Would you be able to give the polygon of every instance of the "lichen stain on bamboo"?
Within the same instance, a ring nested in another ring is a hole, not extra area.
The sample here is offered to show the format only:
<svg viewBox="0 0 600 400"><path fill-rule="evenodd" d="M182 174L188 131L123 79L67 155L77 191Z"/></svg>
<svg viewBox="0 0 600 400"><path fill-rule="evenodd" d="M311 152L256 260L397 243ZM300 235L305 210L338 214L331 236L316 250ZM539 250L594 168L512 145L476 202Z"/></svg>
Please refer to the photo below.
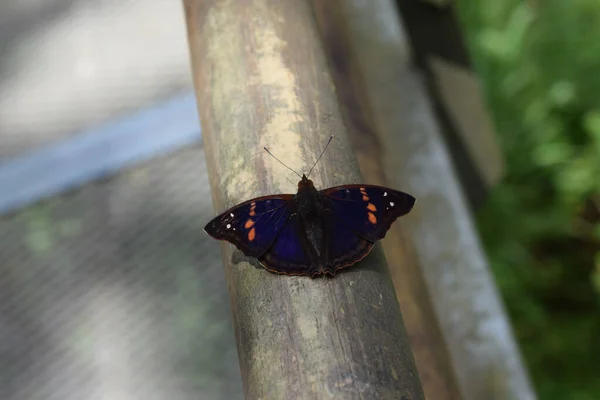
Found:
<svg viewBox="0 0 600 400"><path fill-rule="evenodd" d="M239 87L240 82L247 81L246 71L231 60L240 60L242 44L242 35L237 31L239 23L235 15L228 11L230 1L225 1L208 9L202 35L212 38L207 42L207 49L204 62L218 79L212 79L211 94L211 110L214 114L212 119L218 122L219 140L223 142L220 146L215 147L215 151L226 153L215 158L228 165L218 165L225 198L239 200L253 195L252 185L256 180L255 174L248 163L248 154L240 154L240 148L246 148L238 142L241 136L223 134L229 132L237 132L247 130L250 123L253 110L252 105Z"/></svg>
<svg viewBox="0 0 600 400"><path fill-rule="evenodd" d="M392 366L391 369L391 375L394 380L398 381L398 375L396 371Z"/></svg>
<svg viewBox="0 0 600 400"><path fill-rule="evenodd" d="M355 394L361 393L362 394L373 389L373 385L368 380L360 379L354 373L348 372L340 372L328 377L324 382L323 387L325 392L329 397L336 398L341 395L350 394L350 393ZM393 398L385 396L380 398Z"/></svg>
<svg viewBox="0 0 600 400"><path fill-rule="evenodd" d="M251 299L256 299L256 293L260 293L264 288L264 282L265 274L269 273L262 268L259 272L261 273L256 273L256 268L249 262L245 261L234 266L237 272L235 275L235 279L239 282L243 282L243 285L239 284L236 298L238 302L248 303ZM267 318L267 322L264 322L263 328L270 329L273 327L273 322ZM234 246L230 244L228 246L234 251ZM268 310L265 310L265 315L268 315Z"/></svg>
<svg viewBox="0 0 600 400"><path fill-rule="evenodd" d="M267 106L265 118L266 122L261 135L261 144L267 146L292 169L301 171L304 165L300 149L301 138L299 133L294 130L294 125L303 122L302 115L307 114L297 95L300 90L294 73L288 68L283 56L287 42L279 36L285 23L279 19L279 23L283 26L278 28L272 23L279 18L267 19L255 20L253 24L253 38L256 54L256 72L249 80L249 84L257 86ZM281 188L289 187L288 173L283 171L272 175L272 181L275 186ZM256 1L256 7L260 8L255 15L266 15L273 12L266 3ZM274 163L273 159L269 157L265 164ZM282 168L273 164L273 168Z"/></svg>
<svg viewBox="0 0 600 400"><path fill-rule="evenodd" d="M236 198L236 202L254 197L257 195L254 189L253 183L256 181L256 174L252 169L251 164L247 163L245 156L238 154L236 155L230 152L231 162L229 169L223 169L221 174L224 190L225 188L226 199ZM240 147L232 147L232 150L238 148ZM228 204L228 206L232 206L235 204Z"/></svg>
<svg viewBox="0 0 600 400"><path fill-rule="evenodd" d="M283 398L283 396L289 388L286 380L279 377L275 378L270 372L276 371L280 374L282 365L273 365L271 361L279 359L282 349L265 346L263 347L256 347L252 353L248 353L252 360L247 363L250 367L248 371L248 381L253 382L261 382L257 386L252 385L261 389L267 389L267 392L260 393L260 398L269 399ZM269 379L269 385L263 385L265 379ZM261 340L260 343L267 344ZM252 399L256 396L250 396Z"/></svg>
<svg viewBox="0 0 600 400"><path fill-rule="evenodd" d="M212 110L215 114L213 119L223 124L231 124L234 129L240 120L234 117L248 107L246 99L237 95L239 91L238 83L246 81L244 70L230 61L239 59L239 50L242 45L239 32L234 29L238 22L228 11L220 12L219 7L211 7L208 13L204 27L203 34L212 38L207 42L206 63L211 65L211 69L214 74L218 74L218 79L213 79L212 94ZM207 30L219 33L207 33Z"/></svg>
<svg viewBox="0 0 600 400"><path fill-rule="evenodd" d="M328 325L327 313L318 306L321 304L326 304L326 299L323 298L323 291L318 288L324 286L323 282L316 283L312 282L308 284L302 281L300 289L303 293L298 295L300 299L295 299L296 295L293 295L291 299L292 312L295 317L294 326L297 337L297 343L302 343L302 345L298 350L298 367L303 369L304 377L308 382L319 382L321 370L318 366L327 365L326 359L333 355L324 349L320 348L321 344L320 339L322 334L328 330L323 327ZM306 360L312 360L311 365L305 365ZM309 357L305 353L312 353ZM302 299L310 299L308 302Z"/></svg>
<svg viewBox="0 0 600 400"><path fill-rule="evenodd" d="M317 322L314 318L322 318L322 316L317 316L311 315L305 311L301 310L294 310L297 311L296 318L296 324L298 328L300 334L305 341L310 341L314 340L318 338L318 329Z"/></svg>

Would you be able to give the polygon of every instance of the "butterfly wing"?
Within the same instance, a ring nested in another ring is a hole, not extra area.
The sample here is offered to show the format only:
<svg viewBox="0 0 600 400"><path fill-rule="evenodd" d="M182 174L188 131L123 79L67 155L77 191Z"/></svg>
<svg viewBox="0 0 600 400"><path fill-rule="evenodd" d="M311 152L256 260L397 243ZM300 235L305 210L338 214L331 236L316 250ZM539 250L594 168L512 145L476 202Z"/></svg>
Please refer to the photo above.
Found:
<svg viewBox="0 0 600 400"><path fill-rule="evenodd" d="M337 270L353 264L366 256L370 251L373 244L355 233L345 225L337 223L339 219L329 210L325 210L324 214L325 241L321 250L326 254L318 255L306 235L306 229L303 225L298 213L293 213L279 232L273 244L259 259L262 265L271 272L288 275L304 275L314 277L324 274L334 275Z"/></svg>
<svg viewBox="0 0 600 400"><path fill-rule="evenodd" d="M242 203L227 210L209 222L204 229L208 234L216 239L228 241L233 244L245 254L251 257L259 257L269 249L277 237L281 229L290 217L293 203L293 195L289 194L259 197Z"/></svg>
<svg viewBox="0 0 600 400"><path fill-rule="evenodd" d="M374 244L356 233L340 220L336 213L335 214L331 208L325 212L325 219L326 239L324 246L326 264L323 272L333 276L337 270L350 266L364 258L371 250Z"/></svg>
<svg viewBox="0 0 600 400"><path fill-rule="evenodd" d="M370 251L374 242L383 238L393 222L399 217L409 213L416 201L414 197L406 193L383 187L370 185L344 185L323 190L323 207L328 210L330 216L327 224L330 230L328 238L328 268L338 269L353 264L366 256Z"/></svg>
<svg viewBox="0 0 600 400"><path fill-rule="evenodd" d="M307 242L306 236L302 231L302 227L298 212L291 214L285 225L280 230L275 240L272 245L259 259L262 265L271 272L288 275L303 275L314 276L318 274L319 269L317 265L311 261L311 252L313 256L312 259L317 259L313 249Z"/></svg>

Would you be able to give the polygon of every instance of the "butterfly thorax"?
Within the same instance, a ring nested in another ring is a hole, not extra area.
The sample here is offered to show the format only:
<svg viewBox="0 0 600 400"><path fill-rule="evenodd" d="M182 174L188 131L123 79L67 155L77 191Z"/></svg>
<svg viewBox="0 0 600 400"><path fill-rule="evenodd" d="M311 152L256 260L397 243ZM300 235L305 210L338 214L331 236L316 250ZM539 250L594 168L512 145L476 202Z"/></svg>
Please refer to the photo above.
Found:
<svg viewBox="0 0 600 400"><path fill-rule="evenodd" d="M298 191L295 198L298 208L298 212L303 220L308 221L321 219L319 197L319 193L314 186L313 182L303 175L302 179L298 184Z"/></svg>

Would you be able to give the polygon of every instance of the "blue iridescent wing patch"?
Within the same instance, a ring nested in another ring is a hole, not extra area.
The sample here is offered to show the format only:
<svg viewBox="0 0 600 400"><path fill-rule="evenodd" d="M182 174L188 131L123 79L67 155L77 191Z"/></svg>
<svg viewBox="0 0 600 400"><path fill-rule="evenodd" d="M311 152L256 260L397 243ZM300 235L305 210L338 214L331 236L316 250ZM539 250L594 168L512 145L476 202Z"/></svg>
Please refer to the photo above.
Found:
<svg viewBox="0 0 600 400"><path fill-rule="evenodd" d="M339 214L335 214L331 209L326 213L325 222L327 233L327 238L324 245L326 246L325 252L326 264L323 272L332 276L340 269L350 266L364 258L372 249L373 243L365 239L356 233L340 220Z"/></svg>
<svg viewBox="0 0 600 400"><path fill-rule="evenodd" d="M307 247L306 236L299 222L299 217L298 213L294 213L289 218L286 223L279 231L277 237L270 248L258 259L266 269L272 272L288 275L315 275L318 270L318 266L312 263L308 252L312 251L309 244Z"/></svg>

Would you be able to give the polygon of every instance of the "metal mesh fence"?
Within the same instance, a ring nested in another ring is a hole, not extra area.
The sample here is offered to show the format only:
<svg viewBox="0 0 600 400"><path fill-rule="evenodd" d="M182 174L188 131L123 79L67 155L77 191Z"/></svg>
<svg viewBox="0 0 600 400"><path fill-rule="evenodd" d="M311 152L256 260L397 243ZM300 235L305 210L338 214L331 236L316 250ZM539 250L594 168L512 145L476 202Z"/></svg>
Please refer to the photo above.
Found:
<svg viewBox="0 0 600 400"><path fill-rule="evenodd" d="M202 148L194 147L157 159L107 180L93 183L75 191L37 204L19 212L0 218L0 398L9 400L26 399L145 399L233 399L242 397L241 382L219 248L202 230L203 224L213 215Z"/></svg>
<svg viewBox="0 0 600 400"><path fill-rule="evenodd" d="M154 105L175 95L192 89L183 5L181 1L147 0L26 0L22 1L0 1L0 162L64 139L70 138L91 127Z"/></svg>

